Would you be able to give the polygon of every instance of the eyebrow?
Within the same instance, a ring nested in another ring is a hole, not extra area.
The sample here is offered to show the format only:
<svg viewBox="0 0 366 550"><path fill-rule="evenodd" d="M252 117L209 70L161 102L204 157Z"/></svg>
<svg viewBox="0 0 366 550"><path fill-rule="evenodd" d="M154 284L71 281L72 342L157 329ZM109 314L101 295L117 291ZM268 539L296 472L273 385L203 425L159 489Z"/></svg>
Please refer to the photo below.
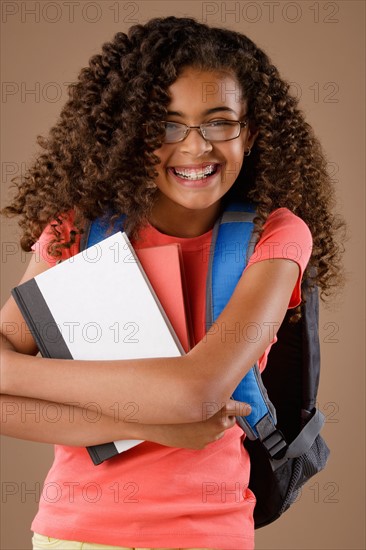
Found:
<svg viewBox="0 0 366 550"><path fill-rule="evenodd" d="M237 115L237 113L232 109L228 107L224 106L219 106L221 107L217 107L209 109L203 112L204 116L218 112L229 112L234 114ZM178 116L182 117L185 115L181 112L177 111L168 111L167 115L172 116Z"/></svg>

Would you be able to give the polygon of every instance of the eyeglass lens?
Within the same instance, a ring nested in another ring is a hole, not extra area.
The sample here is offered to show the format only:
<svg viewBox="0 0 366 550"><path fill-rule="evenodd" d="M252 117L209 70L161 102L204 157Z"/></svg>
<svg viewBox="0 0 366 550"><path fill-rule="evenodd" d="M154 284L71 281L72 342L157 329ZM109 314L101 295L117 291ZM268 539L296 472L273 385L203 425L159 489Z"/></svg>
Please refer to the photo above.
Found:
<svg viewBox="0 0 366 550"><path fill-rule="evenodd" d="M209 141L224 141L233 139L239 136L240 132L240 122L228 121L215 121L211 123L203 124L200 126L203 137ZM165 142L171 143L181 141L185 138L189 131L189 127L183 124L177 123L167 122L166 127Z"/></svg>

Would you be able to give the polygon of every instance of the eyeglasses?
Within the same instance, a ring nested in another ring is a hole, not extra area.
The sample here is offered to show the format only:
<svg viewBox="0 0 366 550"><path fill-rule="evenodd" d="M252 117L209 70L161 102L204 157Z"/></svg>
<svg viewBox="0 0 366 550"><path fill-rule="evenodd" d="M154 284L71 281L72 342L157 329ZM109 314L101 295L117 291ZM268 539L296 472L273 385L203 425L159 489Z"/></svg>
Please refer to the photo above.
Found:
<svg viewBox="0 0 366 550"><path fill-rule="evenodd" d="M210 122L201 124L197 126L188 126L184 124L176 122L165 122L165 134L164 143L175 143L183 141L188 135L192 128L199 131L202 137L207 141L227 141L235 139L241 134L241 129L247 126L247 121L239 121L217 120Z"/></svg>

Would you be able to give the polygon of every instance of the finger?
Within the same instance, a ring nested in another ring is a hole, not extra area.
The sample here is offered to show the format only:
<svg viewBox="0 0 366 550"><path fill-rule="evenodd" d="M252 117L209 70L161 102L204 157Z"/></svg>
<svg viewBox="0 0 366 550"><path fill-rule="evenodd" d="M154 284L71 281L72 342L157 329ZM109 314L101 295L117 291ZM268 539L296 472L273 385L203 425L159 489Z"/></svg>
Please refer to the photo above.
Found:
<svg viewBox="0 0 366 550"><path fill-rule="evenodd" d="M232 399L230 399L225 405L225 406L222 410L223 414L226 416L248 416L251 412L251 406L247 403L236 401Z"/></svg>
<svg viewBox="0 0 366 550"><path fill-rule="evenodd" d="M228 417L223 417L221 420L221 426L225 428L225 430L226 430L233 427L236 423L236 417L234 416L226 416Z"/></svg>

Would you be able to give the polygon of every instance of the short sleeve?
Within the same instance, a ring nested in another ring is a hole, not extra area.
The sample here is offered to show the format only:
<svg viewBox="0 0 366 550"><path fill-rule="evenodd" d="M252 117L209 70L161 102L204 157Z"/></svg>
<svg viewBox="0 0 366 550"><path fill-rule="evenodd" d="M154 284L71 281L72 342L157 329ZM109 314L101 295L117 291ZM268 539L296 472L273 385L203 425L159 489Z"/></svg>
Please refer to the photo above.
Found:
<svg viewBox="0 0 366 550"><path fill-rule="evenodd" d="M288 307L293 308L297 306L301 303L301 287L302 277L311 256L312 248L312 235L306 223L300 218L286 208L280 208L271 213L264 225L262 234L260 239L256 245L254 251L247 264L247 268L255 263L265 260L284 259L296 262L300 269L298 278L292 293Z"/></svg>
<svg viewBox="0 0 366 550"><path fill-rule="evenodd" d="M48 252L48 246L54 239L54 234L51 226L57 223L58 229L61 233L61 242L68 242L70 239L70 234L74 227L74 212L72 211L62 217L62 225L56 222L52 222L46 226L36 243L32 247L33 253L37 255L37 257L44 260L52 267L57 264L60 260L63 261L73 256L79 252L80 244L80 237L78 234L76 237L75 243L68 248L63 248L61 251L61 256L55 257Z"/></svg>

